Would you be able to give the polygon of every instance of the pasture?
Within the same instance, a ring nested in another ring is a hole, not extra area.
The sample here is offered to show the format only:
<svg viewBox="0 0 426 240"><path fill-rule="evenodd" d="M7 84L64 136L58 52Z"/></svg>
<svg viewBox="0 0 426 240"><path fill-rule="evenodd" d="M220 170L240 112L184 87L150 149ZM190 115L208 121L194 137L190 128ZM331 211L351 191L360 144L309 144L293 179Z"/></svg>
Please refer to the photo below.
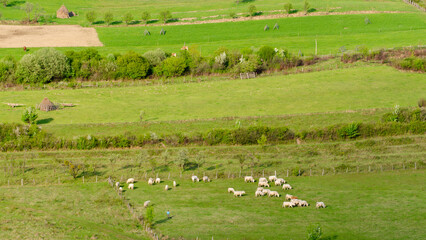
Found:
<svg viewBox="0 0 426 240"><path fill-rule="evenodd" d="M45 97L56 103L70 102L76 104L75 107L49 112L39 112L39 123L64 124L134 122L140 121L140 112L145 111L143 120L160 121L216 118L234 116L259 116L319 112L354 110L370 108L391 108L398 104L402 106L414 106L423 95L425 88L422 74L401 72L387 66L367 66L356 68L342 69L291 75L266 77L246 80L223 81L119 88L97 88L69 90L17 91L4 91L0 96L0 102L12 102L24 104L28 106L35 106ZM2 103L0 110L0 122L20 122L23 108L11 108Z"/></svg>
<svg viewBox="0 0 426 240"><path fill-rule="evenodd" d="M173 237L183 236L188 239L193 239L197 237L204 239L227 239L304 239L308 228L313 225L320 224L327 238L334 239L402 239L406 238L421 239L426 233L423 227L426 204L423 200L426 196L423 189L426 174L422 171L418 172L405 172L366 174L356 174L310 177L289 177L285 180L292 185L294 189L285 191L278 187L272 186L270 190L276 190L281 194L291 194L309 202L310 207L299 207L292 209L281 207L284 198L255 197L254 192L257 187L257 183L245 183L241 178L230 180L214 180L208 183L201 182L193 183L188 180L178 180L179 186L166 192L163 187L167 184L172 187L172 180L166 180L162 183L150 186L144 181L137 182L134 190L126 190L125 195L136 207L142 211L144 201L150 200L154 204L155 220L154 227L164 234ZM248 195L238 198L226 192L228 187L232 187L236 190L244 190ZM324 209L315 209L315 201L323 201L328 206ZM168 209L171 213L172 219L168 219L165 214Z"/></svg>

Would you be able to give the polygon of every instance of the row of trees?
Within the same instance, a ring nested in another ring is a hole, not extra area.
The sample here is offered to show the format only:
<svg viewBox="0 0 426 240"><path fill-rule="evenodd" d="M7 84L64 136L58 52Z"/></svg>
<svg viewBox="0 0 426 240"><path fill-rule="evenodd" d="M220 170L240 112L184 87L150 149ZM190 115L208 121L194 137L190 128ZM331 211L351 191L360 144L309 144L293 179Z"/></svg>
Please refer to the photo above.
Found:
<svg viewBox="0 0 426 240"><path fill-rule="evenodd" d="M170 11L166 10L159 13L159 17L160 19L163 23L167 23L171 18L172 20L172 15ZM90 11L86 13L86 18L89 23L93 24L97 21L98 17L97 13L94 11ZM109 25L114 22L114 14L111 12L105 12L103 16L103 22ZM131 23L135 20L135 18L132 13L128 12L124 16L123 15L121 20L127 25ZM151 15L149 12L145 11L140 15L140 19L141 19L143 23L147 24L151 19Z"/></svg>

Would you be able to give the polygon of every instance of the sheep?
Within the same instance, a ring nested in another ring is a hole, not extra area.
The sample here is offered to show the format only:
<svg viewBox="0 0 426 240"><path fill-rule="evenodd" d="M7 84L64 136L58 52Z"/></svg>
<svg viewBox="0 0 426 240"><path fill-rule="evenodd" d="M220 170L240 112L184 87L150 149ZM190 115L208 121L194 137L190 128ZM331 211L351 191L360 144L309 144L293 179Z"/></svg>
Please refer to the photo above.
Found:
<svg viewBox="0 0 426 240"><path fill-rule="evenodd" d="M129 178L126 182L127 184L132 183L136 182L135 181L135 179L133 178Z"/></svg>
<svg viewBox="0 0 426 240"><path fill-rule="evenodd" d="M259 182L264 182L268 183L268 180L265 178L261 178L260 177Z"/></svg>
<svg viewBox="0 0 426 240"><path fill-rule="evenodd" d="M210 178L209 180L208 176L203 176L203 181L206 182L210 182Z"/></svg>
<svg viewBox="0 0 426 240"><path fill-rule="evenodd" d="M277 180L277 177L275 176L269 176L269 181L272 181L270 182L275 181Z"/></svg>
<svg viewBox="0 0 426 240"><path fill-rule="evenodd" d="M289 184L283 184L282 188L283 190L292 189L291 185Z"/></svg>
<svg viewBox="0 0 426 240"><path fill-rule="evenodd" d="M279 181L283 184L287 182L283 179L283 178L279 178L275 181Z"/></svg>
<svg viewBox="0 0 426 240"><path fill-rule="evenodd" d="M191 178L193 182L199 182L199 180L197 176L192 176Z"/></svg>
<svg viewBox="0 0 426 240"><path fill-rule="evenodd" d="M304 207L305 207L309 206L308 202L303 200L299 200L299 206Z"/></svg>
<svg viewBox="0 0 426 240"><path fill-rule="evenodd" d="M275 182L275 186L279 186L287 182L283 179L282 178L278 178Z"/></svg>
<svg viewBox="0 0 426 240"><path fill-rule="evenodd" d="M161 179L160 178L156 178L155 181L155 183L161 183Z"/></svg>
<svg viewBox="0 0 426 240"><path fill-rule="evenodd" d="M240 197L244 195L245 193L246 195L245 191L235 191L234 194L235 197Z"/></svg>
<svg viewBox="0 0 426 240"><path fill-rule="evenodd" d="M255 193L255 197L262 196L263 196L266 194L262 191L256 191Z"/></svg>
<svg viewBox="0 0 426 240"><path fill-rule="evenodd" d="M176 187L177 185L176 181L173 181L173 187Z"/></svg>
<svg viewBox="0 0 426 240"><path fill-rule="evenodd" d="M258 185L260 187L270 187L270 185L268 183L264 182L259 182Z"/></svg>
<svg viewBox="0 0 426 240"><path fill-rule="evenodd" d="M120 187L120 183L118 182L115 183L116 188L119 188Z"/></svg>
<svg viewBox="0 0 426 240"><path fill-rule="evenodd" d="M265 194L269 194L271 190L267 189L264 189L262 192Z"/></svg>
<svg viewBox="0 0 426 240"><path fill-rule="evenodd" d="M291 200L293 196L294 195L286 194L285 197L286 200Z"/></svg>
<svg viewBox="0 0 426 240"><path fill-rule="evenodd" d="M263 187L259 187L255 190L258 191L263 191L264 190Z"/></svg>
<svg viewBox="0 0 426 240"><path fill-rule="evenodd" d="M228 188L228 193L234 193L235 192L234 188Z"/></svg>
<svg viewBox="0 0 426 240"><path fill-rule="evenodd" d="M123 188L122 187L118 187L120 188L118 189L120 193L123 192Z"/></svg>
<svg viewBox="0 0 426 240"><path fill-rule="evenodd" d="M167 190L165 191L169 190L168 184L167 186L166 184L164 189Z"/></svg>
<svg viewBox="0 0 426 240"><path fill-rule="evenodd" d="M154 179L153 178L149 178L148 183L149 185L153 185L154 183Z"/></svg>
<svg viewBox="0 0 426 240"><path fill-rule="evenodd" d="M292 208L295 206L293 202L285 202L287 201L283 202L283 203L282 207L285 208L287 207Z"/></svg>
<svg viewBox="0 0 426 240"><path fill-rule="evenodd" d="M316 202L316 208L326 208L326 204L325 206L324 202Z"/></svg>
<svg viewBox="0 0 426 240"><path fill-rule="evenodd" d="M132 183L128 185L128 188L133 190L134 188L134 184Z"/></svg>
<svg viewBox="0 0 426 240"><path fill-rule="evenodd" d="M244 180L246 183L249 182L253 182L254 184L255 180L252 176L245 176Z"/></svg>
<svg viewBox="0 0 426 240"><path fill-rule="evenodd" d="M145 208L149 206L150 205L150 201L149 200L144 202L144 206Z"/></svg>
<svg viewBox="0 0 426 240"><path fill-rule="evenodd" d="M301 201L298 199L291 199L291 201L294 205L295 206L300 206Z"/></svg>
<svg viewBox="0 0 426 240"><path fill-rule="evenodd" d="M268 197L280 197L280 194L276 191L270 191L268 195Z"/></svg>

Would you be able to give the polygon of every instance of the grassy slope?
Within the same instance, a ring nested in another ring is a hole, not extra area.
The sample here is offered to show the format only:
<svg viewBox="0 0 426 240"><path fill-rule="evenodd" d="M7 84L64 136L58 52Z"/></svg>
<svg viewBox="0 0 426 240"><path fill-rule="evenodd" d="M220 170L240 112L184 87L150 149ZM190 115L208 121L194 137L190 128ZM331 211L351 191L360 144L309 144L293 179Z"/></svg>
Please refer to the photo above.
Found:
<svg viewBox="0 0 426 240"><path fill-rule="evenodd" d="M98 184L79 184L67 185L47 186L4 187L0 188L1 195L0 207L2 210L0 216L0 239L90 239L92 236L100 239L147 239L142 232L115 194L109 188L106 183L100 183Z"/></svg>
<svg viewBox="0 0 426 240"><path fill-rule="evenodd" d="M159 185L148 186L145 181L136 183L137 190L125 192L126 196L140 208L147 199L153 201L156 214L156 228L167 235L176 237L181 236L188 238L200 237L206 239L212 236L216 239L278 239L303 239L306 235L306 229L311 225L320 224L327 236L336 236L340 239L421 239L426 233L423 227L426 203L423 199L426 195L423 189L426 176L425 171L415 172L342 175L319 177L290 177L285 179L295 188L286 192L308 201L312 205L307 208L281 209L283 198L254 197L255 184L245 184L242 179L230 180L219 180L208 183L193 183L186 180L178 181L180 186L165 193L163 188L165 184L171 185L171 181L167 181ZM228 187L232 187L238 190L245 190L248 195L241 198L235 198L226 192ZM329 206L325 209L318 210L311 206L317 201L323 201ZM170 221L165 215L166 210L170 210L173 217ZM271 189L284 193L278 186Z"/></svg>
<svg viewBox="0 0 426 240"><path fill-rule="evenodd" d="M282 76L278 76L244 80L136 87L119 88L64 90L3 92L0 95L0 102L15 102L33 106L41 102L44 97L48 97L54 102L72 102L78 106L59 111L45 112L39 112L39 119L55 124L86 123L104 123L138 121L140 110L146 111L146 120L167 120L202 119L214 117L237 116L258 116L318 112L352 110L370 108L392 107L396 104L403 106L413 105L422 96L425 91L422 74L400 72L392 68L383 66L379 67L365 67ZM11 109L6 105L2 104L0 108L0 122L20 122L22 108Z"/></svg>
<svg viewBox="0 0 426 240"><path fill-rule="evenodd" d="M124 14L130 11L138 21L142 11L146 11L150 12L153 19L159 19L159 12L166 10L170 10L175 18L196 18L201 19L202 17L223 18L216 15L225 15L224 17L229 18L229 13L233 12L247 14L248 5L253 4L257 7L259 11L265 11L265 14L271 14L266 11L283 10L284 3L279 0L270 0L258 1L247 4L235 4L235 1L221 0L216 1L202 0L194 0L180 1L168 0L164 1L156 0L152 1L148 0L130 0L122 2L118 2L113 0L98 0L94 1L72 0L68 0L65 4L68 9L80 15L69 19L55 19L56 22L63 24L82 24L87 22L85 16L86 12L94 10L98 13L98 20L102 20L104 12L111 11L114 15L114 21L121 21ZM418 10L398 0L374 1L366 2L362 0L339 1L335 0L327 1L313 0L309 1L312 7L319 11L332 11L336 12L347 11L375 10L378 11L416 11ZM19 1L8 0L15 6L5 8L1 5L0 10L3 14L3 19L8 19L21 20L26 16L24 11L19 8L24 5L19 5ZM32 0L31 3L37 4L43 8L48 15L55 15L56 12L63 3L59 1L51 0ZM303 10L303 0L290 0L296 10ZM18 6L12 3L18 1Z"/></svg>

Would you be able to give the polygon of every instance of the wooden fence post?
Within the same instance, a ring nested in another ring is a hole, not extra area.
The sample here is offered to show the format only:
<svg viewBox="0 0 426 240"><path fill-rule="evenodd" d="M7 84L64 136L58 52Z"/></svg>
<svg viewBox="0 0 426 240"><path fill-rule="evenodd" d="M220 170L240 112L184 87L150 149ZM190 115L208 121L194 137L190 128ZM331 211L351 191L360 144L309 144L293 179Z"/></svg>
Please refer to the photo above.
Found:
<svg viewBox="0 0 426 240"><path fill-rule="evenodd" d="M289 175L289 170L287 168L287 178Z"/></svg>
<svg viewBox="0 0 426 240"><path fill-rule="evenodd" d="M96 184L98 181L98 176L96 176Z"/></svg>
<svg viewBox="0 0 426 240"><path fill-rule="evenodd" d="M417 166L415 161L415 170L417 170Z"/></svg>

